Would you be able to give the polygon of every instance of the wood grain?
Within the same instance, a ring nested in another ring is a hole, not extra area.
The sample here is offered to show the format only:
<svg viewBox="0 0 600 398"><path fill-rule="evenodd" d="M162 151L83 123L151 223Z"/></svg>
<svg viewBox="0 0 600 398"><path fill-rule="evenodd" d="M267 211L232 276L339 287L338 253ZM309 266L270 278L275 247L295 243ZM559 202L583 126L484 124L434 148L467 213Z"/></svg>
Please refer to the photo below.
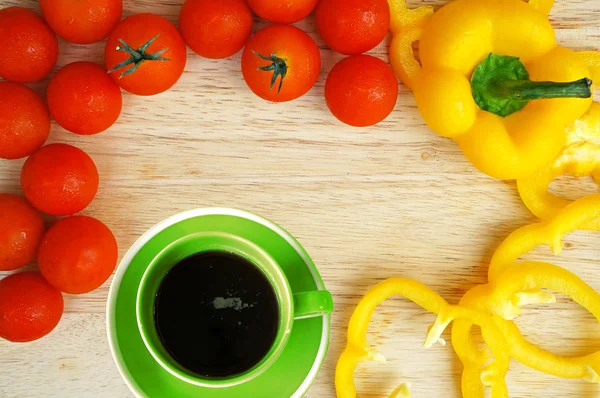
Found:
<svg viewBox="0 0 600 398"><path fill-rule="evenodd" d="M492 180L471 167L453 142L435 135L422 122L411 94L402 85L396 110L383 124L358 130L338 123L328 111L323 98L323 87L327 73L342 56L328 51L317 34L312 16L298 24L319 43L324 67L317 85L305 97L287 104L268 104L250 94L241 76L239 54L227 60L210 61L189 53L185 75L172 91L147 99L125 94L122 118L108 131L95 137L77 137L54 124L49 142L69 142L89 152L100 170L101 186L96 200L83 213L97 217L113 229L122 253L150 226L176 212L203 206L224 206L248 209L276 221L295 235L312 255L335 298L331 345L325 365L307 397L334 397L333 369L345 342L345 328L354 306L370 286L390 276L414 277L429 285L455 304L466 290L485 281L486 265L495 247L513 230L535 220L519 200L514 184ZM0 397L127 397L130 393L118 373L108 349L105 328L105 304L110 281L92 294L66 297L66 314L55 332L40 341L19 345L0 342ZM428 325L434 318L404 300L391 300L380 306L370 327L370 341L388 357L389 363L361 365L356 380L362 397L385 397L400 381L412 381L414 397L459 397L460 365L450 348L420 349ZM591 316L563 297L556 306L531 308L518 322L526 336L559 354L578 354L600 349L600 326ZM560 0L551 16L560 42L576 49L598 49L600 7L597 0ZM514 362L507 378L512 397L591 397L600 395L600 387L578 381L566 381L540 374ZM579 232L568 236L566 252L559 258L552 257L546 247L537 250L526 258L553 261L575 272L596 289L600 289L598 234ZM125 15L153 11L175 22L182 0L163 1L125 0ZM80 59L102 63L103 43L82 47L61 42L60 66ZM0 191L18 193L21 161L0 161ZM580 182L563 178L553 187L571 197L581 195ZM0 0L0 8L16 4L38 9L35 0ZM370 52L386 60L386 42ZM42 95L48 81L33 85ZM427 2L439 6L446 0ZM258 20L255 29L266 25Z"/></svg>

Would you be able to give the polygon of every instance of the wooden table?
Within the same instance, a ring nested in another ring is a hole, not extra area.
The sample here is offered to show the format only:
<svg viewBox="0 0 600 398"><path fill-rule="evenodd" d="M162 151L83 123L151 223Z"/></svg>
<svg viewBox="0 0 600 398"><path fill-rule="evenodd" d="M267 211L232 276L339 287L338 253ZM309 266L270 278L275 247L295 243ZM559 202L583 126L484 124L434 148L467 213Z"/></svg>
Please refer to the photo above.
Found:
<svg viewBox="0 0 600 398"><path fill-rule="evenodd" d="M185 75L171 91L148 99L125 94L123 114L115 126L98 136L79 138L54 124L49 142L69 142L89 152L100 170L101 184L96 200L83 213L101 219L116 233L121 255L149 227L168 216L187 209L208 206L237 207L257 212L281 224L299 239L316 262L335 301L329 355L308 397L334 397L334 366L343 347L348 319L360 297L374 284L390 276L415 277L433 288L454 304L468 288L486 281L486 266L495 247L513 230L536 220L521 203L514 184L494 180L473 169L452 141L437 136L423 124L412 96L403 85L395 112L384 122L372 128L356 129L341 124L328 112L322 93L327 72L343 57L328 50L316 32L313 18L298 24L320 44L324 67L316 87L301 99L285 104L267 104L250 93L241 76L239 54L228 60L210 61L189 53ZM28 344L11 344L0 340L0 397L130 397L109 352L105 328L105 307L110 281L96 291L82 296L66 296L66 313L56 330L44 339ZM370 341L387 356L389 363L360 365L356 378L362 397L384 397L401 381L411 381L414 397L458 397L461 366L450 347L420 348L428 326L435 318L405 300L389 300L379 308L370 327ZM579 354L600 348L600 326L591 315L561 296L557 305L531 308L518 322L526 336L559 354ZM598 49L600 8L599 0L560 0L551 16L561 44L577 49ZM565 381L535 372L514 362L507 378L512 397L591 397L600 395L600 387L579 381ZM554 259L545 247L526 257L555 262L575 272L600 291L600 237L593 233L570 234L563 256ZM125 0L125 15L150 11L176 21L182 1ZM80 47L62 42L59 66L81 59L103 63L103 43ZM0 161L0 192L20 193L19 176L23 161ZM562 178L554 186L571 198L599 190L595 185ZM35 0L0 0L0 8L19 4L38 9ZM371 53L386 60L386 42ZM43 94L47 80L33 86Z"/></svg>

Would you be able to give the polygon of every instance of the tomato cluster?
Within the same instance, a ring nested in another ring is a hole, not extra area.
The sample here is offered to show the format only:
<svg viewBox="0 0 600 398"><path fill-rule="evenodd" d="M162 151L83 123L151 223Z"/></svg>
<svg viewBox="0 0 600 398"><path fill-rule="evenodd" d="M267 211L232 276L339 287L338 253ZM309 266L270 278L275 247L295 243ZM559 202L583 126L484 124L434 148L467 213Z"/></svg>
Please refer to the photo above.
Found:
<svg viewBox="0 0 600 398"><path fill-rule="evenodd" d="M99 134L112 126L121 114L123 90L142 96L159 94L171 88L183 74L187 58L186 44L199 56L216 59L229 57L242 50L241 70L248 87L259 97L272 102L291 101L307 93L317 82L321 68L320 51L314 40L300 29L289 24L302 20L314 11L319 32L329 47L348 56L331 70L325 85L326 102L335 117L352 126L370 126L386 118L394 107L399 89L391 67L377 58L361 54L372 49L383 40L389 28L390 17L387 0L186 0L181 9L178 28L163 17L149 13L132 15L122 20L123 0L39 0L43 17L23 7L11 7L0 10L0 94L0 158L13 159L28 157L22 168L21 185L25 197L0 193L0 271L15 270L37 259L40 272L20 272L0 280L0 337L12 341L32 341L52 331L62 316L63 300L61 293L80 294L96 289L108 279L116 266L118 251L115 237L104 224L94 218L75 215L90 204L98 191L99 175L93 160L84 151L67 144L43 145L49 136L52 118L66 130L79 135ZM50 74L58 61L59 49L56 35L72 43L87 44L106 39L104 67L88 62L75 62L62 67L50 78L45 101L24 84L40 80ZM55 216L68 216L56 222L47 232L39 211ZM252 35L254 14L273 23Z"/></svg>
<svg viewBox="0 0 600 398"><path fill-rule="evenodd" d="M40 272L19 272L0 280L0 337L15 342L26 342L41 338L55 328L63 314L64 304L61 292L75 294L86 293L99 287L110 277L117 263L118 253L117 243L111 231L101 222L92 217L71 216L87 207L98 191L99 177L95 162L83 151L65 143L43 146L51 131L51 117L66 130L83 135L97 134L109 128L121 114L122 96L120 88L101 66L87 62L76 62L61 68L50 80L46 96L47 104L31 89L23 84L43 79L52 71L58 60L58 41L54 32L66 39L78 43L91 43L104 39L121 19L122 0L85 0L79 1L39 0L46 21L33 11L20 7L9 7L0 11L0 77L6 81L0 81L0 158L15 159L27 157L21 172L21 187L26 198L0 192L0 271L16 270L36 260ZM55 216L69 216L58 221L46 231L40 211Z"/></svg>
<svg viewBox="0 0 600 398"><path fill-rule="evenodd" d="M241 67L244 79L251 91L261 98L273 102L281 102L293 100L307 93L317 82L321 68L321 58L319 50L313 39L303 31L289 24L300 21L315 11L317 27L325 43L333 50L350 56L335 66L328 76L325 86L325 97L332 114L344 123L354 126L371 126L385 119L392 111L395 106L398 93L398 84L392 69L384 62L377 58L361 54L374 48L386 37L390 23L390 10L386 0L186 0L181 10L179 24L184 40L195 53L206 58L223 58L233 55L243 48ZM252 36L252 12L273 24L262 29Z"/></svg>
<svg viewBox="0 0 600 398"><path fill-rule="evenodd" d="M25 342L41 338L56 327L63 313L63 300L61 292L76 294L87 293L100 287L110 276L115 268L118 256L117 243L111 231L101 222L95 218L83 216L71 216L60 220L46 231L41 215L27 200L19 196L10 194L0 194L0 271L16 270L37 259L39 272L19 272L0 280L0 337L15 342ZM63 150L77 149L63 144ZM37 152L33 156L52 146L50 145ZM50 189L56 189L50 184Z"/></svg>

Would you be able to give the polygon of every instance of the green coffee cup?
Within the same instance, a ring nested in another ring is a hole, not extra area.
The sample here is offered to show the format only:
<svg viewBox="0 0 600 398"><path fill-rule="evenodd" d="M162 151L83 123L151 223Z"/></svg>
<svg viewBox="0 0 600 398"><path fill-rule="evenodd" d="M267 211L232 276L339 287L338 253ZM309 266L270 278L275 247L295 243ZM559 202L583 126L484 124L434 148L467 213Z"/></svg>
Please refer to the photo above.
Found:
<svg viewBox="0 0 600 398"><path fill-rule="evenodd" d="M183 381L199 386L213 388L226 388L247 382L257 377L273 365L285 348L296 319L315 317L331 313L333 309L332 295L327 290L318 290L293 293L286 277L278 263L265 251L255 244L239 236L221 232L201 232L185 236L173 242L156 255L143 274L136 298L136 312L137 324L144 343L151 355L166 371ZM259 268L271 283L277 298L279 310L279 322L275 340L266 356L256 365L243 373L227 378L205 378L181 366L169 353L162 343L154 325L154 301L162 280L175 264L197 253L221 251L241 256Z"/></svg>

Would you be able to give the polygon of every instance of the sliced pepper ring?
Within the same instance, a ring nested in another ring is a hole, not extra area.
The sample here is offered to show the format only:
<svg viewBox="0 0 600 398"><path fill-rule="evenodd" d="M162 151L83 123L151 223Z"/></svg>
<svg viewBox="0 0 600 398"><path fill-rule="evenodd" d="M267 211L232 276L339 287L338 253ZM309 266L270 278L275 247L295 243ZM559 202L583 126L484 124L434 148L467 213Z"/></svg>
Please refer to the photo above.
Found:
<svg viewBox="0 0 600 398"><path fill-rule="evenodd" d="M422 28L418 27L408 31L397 34L394 34L389 52L390 62L395 73L402 83L411 91L414 89L414 82L421 69L421 65L416 59L412 45L419 40L423 32Z"/></svg>
<svg viewBox="0 0 600 398"><path fill-rule="evenodd" d="M568 174L578 177L591 176L600 184L600 103L594 103L584 116L567 127L566 132L566 143L561 153L554 163L542 171L530 177L517 180L517 184L520 196L530 211L542 220L546 220L553 217L569 204L574 202L549 192L548 188L553 179L561 175ZM600 219L583 227L585 229L600 230Z"/></svg>
<svg viewBox="0 0 600 398"><path fill-rule="evenodd" d="M562 238L568 233L594 225L600 218L600 193L581 198L567 206L551 219L523 227L510 234L500 245L492 257L488 271L488 278L491 283L517 261L519 257L541 245L549 245L555 254L559 254L562 249Z"/></svg>
<svg viewBox="0 0 600 398"><path fill-rule="evenodd" d="M432 15L433 15L434 11L432 6L423 6L413 9L408 8L405 0L388 0L391 18L390 21L390 30L394 35L411 30L415 28L420 28L424 26Z"/></svg>
<svg viewBox="0 0 600 398"><path fill-rule="evenodd" d="M392 296L399 295L409 299L426 310L438 315L435 323L430 327L423 347L429 347L438 341L443 342L440 337L448 324L457 319L462 319L474 324L480 325L485 332L484 337L494 356L494 361L484 369L477 367L475 372L470 373L476 380L463 378L463 395L468 398L483 398L483 384L491 386L493 398L508 397L504 376L508 370L509 360L507 346L502 334L495 326L490 317L474 309L450 305L434 291L418 281L404 278L391 278L376 285L365 295L356 308L350 320L347 338L347 345L337 363L335 379L337 398L356 398L356 389L353 378L355 369L360 362L369 360L384 362L385 358L368 344L366 337L367 330L375 308L381 303ZM408 385L402 383L390 397L409 397ZM468 365L470 370L476 369Z"/></svg>
<svg viewBox="0 0 600 398"><path fill-rule="evenodd" d="M551 264L535 262L524 262L508 267L498 278L486 285L477 286L465 294L459 305L472 306L493 316L494 322L500 329L507 340L511 357L532 368L542 372L565 378L582 378L591 382L600 382L598 375L600 371L600 351L589 355L576 357L564 357L553 354L526 341L512 320L521 313L521 306L533 303L554 303L554 296L539 289L544 288L566 294L596 317L600 322L600 295L593 289L574 274L560 267ZM452 331L452 342L458 355L477 351L477 347L470 334L472 325L467 322L460 320L454 323ZM481 363L482 359L476 358Z"/></svg>
<svg viewBox="0 0 600 398"><path fill-rule="evenodd" d="M388 0L391 18L390 23L390 28L393 38L390 47L390 63L400 81L412 91L414 81L421 68L420 64L416 59L412 45L419 40L422 34L424 26L434 13L433 7L429 6L423 6L413 9L408 8L405 0Z"/></svg>

